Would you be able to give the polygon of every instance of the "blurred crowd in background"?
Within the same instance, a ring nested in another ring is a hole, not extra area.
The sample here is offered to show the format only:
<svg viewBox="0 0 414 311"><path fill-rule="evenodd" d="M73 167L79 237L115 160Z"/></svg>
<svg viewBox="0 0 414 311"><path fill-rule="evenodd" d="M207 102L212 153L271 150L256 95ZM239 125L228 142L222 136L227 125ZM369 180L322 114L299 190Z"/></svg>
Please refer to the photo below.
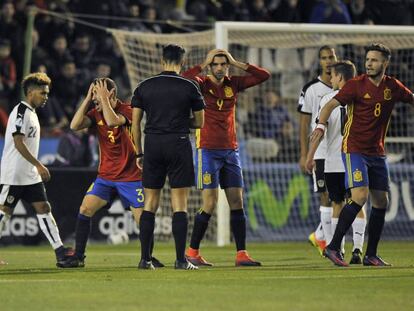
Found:
<svg viewBox="0 0 414 311"><path fill-rule="evenodd" d="M30 6L71 16L75 16L104 27L111 27L137 31L160 33L187 32L211 29L215 21L249 21L272 22L356 24L411 25L414 19L414 0L222 0L86 0L72 0L51 1L43 0L0 0L0 120L1 128L0 133L4 132L8 114L21 96L19 82L22 78L25 43L24 36L26 30L27 12ZM63 129L67 128L79 102L87 91L90 81L96 77L110 77L115 80L119 88L119 97L123 100L129 100L131 90L122 56L110 35L101 30L39 12L36 16L32 39L33 51L30 71L46 71L54 83L47 106L38 112L42 126L53 130L43 131L49 135L60 135ZM267 129L263 129L265 137L291 135L294 123L278 104L280 100L278 93L267 93L265 98L260 101L273 112L266 117L280 121L272 133ZM259 116L250 116L252 123L262 122ZM182 21L177 23L170 21Z"/></svg>

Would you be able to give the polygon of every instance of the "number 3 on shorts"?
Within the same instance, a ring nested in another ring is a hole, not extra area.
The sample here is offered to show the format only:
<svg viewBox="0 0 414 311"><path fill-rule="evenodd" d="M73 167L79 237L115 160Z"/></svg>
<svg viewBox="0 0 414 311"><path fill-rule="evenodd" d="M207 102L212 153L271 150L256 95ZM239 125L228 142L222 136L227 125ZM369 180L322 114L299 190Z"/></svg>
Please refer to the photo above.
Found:
<svg viewBox="0 0 414 311"><path fill-rule="evenodd" d="M137 194L137 201L140 203L144 202L144 195L143 190L142 188L138 188L137 190L136 188Z"/></svg>

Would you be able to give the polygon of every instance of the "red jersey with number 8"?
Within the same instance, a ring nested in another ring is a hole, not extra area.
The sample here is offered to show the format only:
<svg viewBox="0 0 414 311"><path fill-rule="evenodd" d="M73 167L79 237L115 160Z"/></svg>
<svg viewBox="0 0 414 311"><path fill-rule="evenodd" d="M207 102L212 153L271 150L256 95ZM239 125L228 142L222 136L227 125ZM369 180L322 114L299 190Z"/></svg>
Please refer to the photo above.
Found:
<svg viewBox="0 0 414 311"><path fill-rule="evenodd" d="M141 180L141 170L136 166L135 148L133 143L131 131L132 109L130 105L124 104L119 101L114 109L115 112L124 116L127 122L123 126L109 127L104 120L103 114L95 109L90 110L87 115L92 121L93 127L97 132L97 136L99 143L100 157L100 161L98 169L98 177L112 181L136 181Z"/></svg>
<svg viewBox="0 0 414 311"><path fill-rule="evenodd" d="M413 93L398 80L389 76L384 76L378 87L373 83L366 74L364 74L348 81L335 97L343 106L348 105L348 117L345 126L342 148L343 153L359 153L367 155L380 156L385 155L384 141L393 109L396 102L413 103Z"/></svg>

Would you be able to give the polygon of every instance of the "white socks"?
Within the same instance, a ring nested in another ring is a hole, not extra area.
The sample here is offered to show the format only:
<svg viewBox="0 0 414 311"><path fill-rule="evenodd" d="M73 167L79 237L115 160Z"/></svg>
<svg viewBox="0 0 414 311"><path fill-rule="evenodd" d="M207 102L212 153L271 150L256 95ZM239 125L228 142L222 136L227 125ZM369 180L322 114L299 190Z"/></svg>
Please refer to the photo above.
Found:
<svg viewBox="0 0 414 311"><path fill-rule="evenodd" d="M338 218L332 218L332 235L333 235L337 226L338 222ZM344 236L341 242L341 251L344 255L345 251L345 236Z"/></svg>
<svg viewBox="0 0 414 311"><path fill-rule="evenodd" d="M316 239L319 240L325 240L324 232L323 231L322 225L320 222L317 228L316 228L314 232L315 234Z"/></svg>
<svg viewBox="0 0 414 311"><path fill-rule="evenodd" d="M55 249L56 249L62 246L63 246L63 244L60 237L58 228L52 214L50 212L46 214L37 214L39 225L41 229L49 241L54 250Z"/></svg>
<svg viewBox="0 0 414 311"><path fill-rule="evenodd" d="M5 213L1 210L0 211L0 239L2 235L2 233L6 224L9 220L11 216Z"/></svg>
<svg viewBox="0 0 414 311"><path fill-rule="evenodd" d="M321 223L326 243L329 244L331 241L333 236L332 225L332 219L333 209L332 207L320 206L321 219Z"/></svg>
<svg viewBox="0 0 414 311"><path fill-rule="evenodd" d="M362 251L363 249L364 238L366 225L366 219L364 218L356 218L353 223L352 225L353 233L353 250L358 249Z"/></svg>

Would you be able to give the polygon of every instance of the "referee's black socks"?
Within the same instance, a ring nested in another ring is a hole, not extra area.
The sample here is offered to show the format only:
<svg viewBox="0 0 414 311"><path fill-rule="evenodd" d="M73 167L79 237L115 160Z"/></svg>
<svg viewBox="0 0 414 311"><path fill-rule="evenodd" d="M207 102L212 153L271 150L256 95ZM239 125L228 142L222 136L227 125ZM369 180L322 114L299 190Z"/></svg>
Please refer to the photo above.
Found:
<svg viewBox="0 0 414 311"><path fill-rule="evenodd" d="M76 255L79 259L83 259L87 243L91 228L91 217L87 216L84 215L79 213L77 219L76 227L75 248Z"/></svg>
<svg viewBox="0 0 414 311"><path fill-rule="evenodd" d="M230 216L230 220L231 230L233 234L235 240L237 251L244 250L246 250L246 218L243 209L239 209L235 210L232 210Z"/></svg>
<svg viewBox="0 0 414 311"><path fill-rule="evenodd" d="M188 226L188 220L186 212L174 212L172 219L172 232L174 237L176 250L176 255L177 261L184 262L185 260L185 253L186 241Z"/></svg>
<svg viewBox="0 0 414 311"><path fill-rule="evenodd" d="M336 250L340 250L342 240L348 230L352 224L360 210L361 210L362 206L351 200L349 200L340 213L337 226L333 236L332 240L328 246L329 249Z"/></svg>
<svg viewBox="0 0 414 311"><path fill-rule="evenodd" d="M211 217L212 216L202 210L196 214L194 222L194 225L191 237L190 246L193 249L199 249L201 241L203 238L208 227L208 224Z"/></svg>
<svg viewBox="0 0 414 311"><path fill-rule="evenodd" d="M141 253L141 259L147 261L151 261L151 249L153 241L153 237L155 224L155 214L149 211L144 210L141 216L139 226L140 231Z"/></svg>
<svg viewBox="0 0 414 311"><path fill-rule="evenodd" d="M368 240L366 254L368 256L373 256L377 255L377 248L383 228L385 220L386 209L382 209L376 208L372 206L369 220L368 229Z"/></svg>

